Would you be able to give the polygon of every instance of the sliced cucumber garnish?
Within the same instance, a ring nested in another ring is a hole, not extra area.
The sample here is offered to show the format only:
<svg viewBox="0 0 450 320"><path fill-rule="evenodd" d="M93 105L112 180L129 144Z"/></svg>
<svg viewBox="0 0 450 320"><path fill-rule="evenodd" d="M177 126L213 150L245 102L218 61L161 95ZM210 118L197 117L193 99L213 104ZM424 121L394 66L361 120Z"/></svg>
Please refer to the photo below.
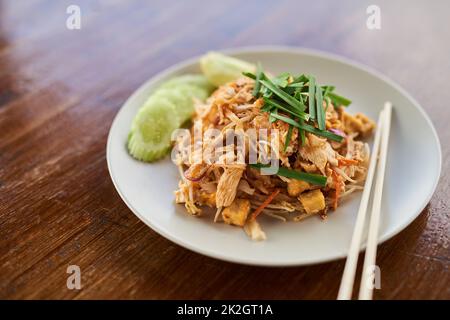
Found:
<svg viewBox="0 0 450 320"><path fill-rule="evenodd" d="M202 101L206 99L209 95L209 91L203 89L192 85L180 84L179 86L171 88L167 88L163 87L157 90L152 97L153 99L165 98L169 100L173 103L182 123L183 123L192 118L192 116L194 113L194 98L198 99Z"/></svg>
<svg viewBox="0 0 450 320"><path fill-rule="evenodd" d="M128 138L128 150L132 156L139 160L151 162L164 156L169 150L171 143L171 135L174 130L178 128L181 122L174 105L167 99L154 99L147 101L145 105L139 110L133 122L131 131Z"/></svg>
<svg viewBox="0 0 450 320"><path fill-rule="evenodd" d="M137 159L144 161L151 162L162 158L170 149L172 132L193 116L194 112L194 98L201 100L205 100L209 95L213 88L203 75L184 75L169 80L161 85L147 100L135 116L128 138L128 149L130 154Z"/></svg>

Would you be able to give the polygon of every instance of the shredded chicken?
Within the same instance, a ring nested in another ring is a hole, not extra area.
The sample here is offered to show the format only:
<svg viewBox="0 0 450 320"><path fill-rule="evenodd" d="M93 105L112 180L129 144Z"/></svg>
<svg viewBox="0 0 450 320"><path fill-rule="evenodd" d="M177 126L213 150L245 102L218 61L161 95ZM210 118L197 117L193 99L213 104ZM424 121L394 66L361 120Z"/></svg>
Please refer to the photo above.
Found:
<svg viewBox="0 0 450 320"><path fill-rule="evenodd" d="M230 205L233 201L236 195L238 185L242 175L244 168L235 168L225 168L225 170L218 182L217 190L216 195L216 205L218 208L222 207L226 207Z"/></svg>
<svg viewBox="0 0 450 320"><path fill-rule="evenodd" d="M302 158L309 161L315 165L319 169L322 174L325 174L325 168L328 163L333 165L337 165L336 155L336 151L333 150L331 146L326 139L317 137L316 135L311 134L307 134L307 138L305 146L299 149L299 153Z"/></svg>

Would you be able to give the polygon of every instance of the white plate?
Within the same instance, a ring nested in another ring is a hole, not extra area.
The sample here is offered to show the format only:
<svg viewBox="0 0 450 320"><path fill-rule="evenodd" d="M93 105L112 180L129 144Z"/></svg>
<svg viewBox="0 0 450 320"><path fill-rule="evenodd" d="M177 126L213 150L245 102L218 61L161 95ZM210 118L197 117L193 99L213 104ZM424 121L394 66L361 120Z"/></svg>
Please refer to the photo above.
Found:
<svg viewBox="0 0 450 320"><path fill-rule="evenodd" d="M178 64L160 73L142 85L126 102L117 115L110 130L107 147L108 168L113 182L123 200L140 219L161 235L182 246L202 254L224 260L252 265L281 266L303 265L328 261L346 256L350 241L361 193L350 198L324 221L314 217L299 223L284 223L269 218L261 217L261 225L269 238L263 242L254 242L248 239L242 229L219 223L213 224L211 216L196 218L187 215L183 206L174 204L174 192L178 182L178 172L169 157L154 164L148 164L136 161L128 155L125 145L131 122L138 109L159 83L173 76L186 73L199 73L198 57ZM430 200L439 179L441 164L441 152L438 137L430 120L420 105L406 92L386 77L364 66L336 56L310 50L280 47L257 47L231 50L226 53L255 63L259 60L265 68L276 74L286 71L293 73L313 73L321 84L334 84L340 93L354 101L349 108L350 113L362 112L375 120L386 99L394 104L394 108L383 199L379 242L387 240L402 230L416 218Z"/></svg>

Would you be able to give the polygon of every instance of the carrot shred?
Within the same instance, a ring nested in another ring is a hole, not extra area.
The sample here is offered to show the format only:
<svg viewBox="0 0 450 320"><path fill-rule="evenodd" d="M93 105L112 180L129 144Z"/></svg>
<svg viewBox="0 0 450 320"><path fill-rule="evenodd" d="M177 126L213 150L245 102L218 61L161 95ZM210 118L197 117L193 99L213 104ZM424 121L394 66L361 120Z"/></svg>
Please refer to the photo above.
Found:
<svg viewBox="0 0 450 320"><path fill-rule="evenodd" d="M338 165L339 167L342 166L356 165L360 162L359 161L354 159L340 158L342 159L338 159Z"/></svg>
<svg viewBox="0 0 450 320"><path fill-rule="evenodd" d="M273 193L269 195L265 201L257 208L255 210L251 216L251 219L255 219L272 201L280 191L279 189L276 189Z"/></svg>
<svg viewBox="0 0 450 320"><path fill-rule="evenodd" d="M338 174L333 170L332 171L332 175L335 185L335 195L333 203L334 210L336 210L338 205L338 200L340 196L341 182L340 175Z"/></svg>

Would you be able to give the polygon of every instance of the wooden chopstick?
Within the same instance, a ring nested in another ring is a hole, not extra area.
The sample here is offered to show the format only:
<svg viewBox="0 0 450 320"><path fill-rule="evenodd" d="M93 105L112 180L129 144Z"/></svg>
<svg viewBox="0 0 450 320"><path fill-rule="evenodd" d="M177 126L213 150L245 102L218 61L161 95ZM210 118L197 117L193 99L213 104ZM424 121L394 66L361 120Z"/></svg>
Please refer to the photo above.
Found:
<svg viewBox="0 0 450 320"><path fill-rule="evenodd" d="M380 143L383 118L383 111L381 111L379 115L374 142L372 149L372 154L368 169L367 175L361 200L357 215L356 221L345 266L337 299L340 300L351 300L355 274L358 261L358 256L362 238L364 228L364 224L367 211L367 207L369 202L373 178L378 157L378 152Z"/></svg>
<svg viewBox="0 0 450 320"><path fill-rule="evenodd" d="M377 124L377 129L372 150L372 156L369 165L363 193L358 212L354 230L343 274L337 300L351 300L355 274L358 261L358 257L364 228L365 218L367 213L367 209L370 197L372 184L377 162L381 139L381 135L383 131L384 113L385 108L380 112Z"/></svg>
<svg viewBox="0 0 450 320"><path fill-rule="evenodd" d="M378 240L379 225L381 210L382 195L385 172L391 121L392 110L392 106L390 102L386 102L383 111L384 115L379 160L377 168L377 176L374 193L372 209L370 220L367 243L364 261L363 272L360 285L359 298L361 300L371 300L373 295L372 274L374 271L371 270L375 265Z"/></svg>

